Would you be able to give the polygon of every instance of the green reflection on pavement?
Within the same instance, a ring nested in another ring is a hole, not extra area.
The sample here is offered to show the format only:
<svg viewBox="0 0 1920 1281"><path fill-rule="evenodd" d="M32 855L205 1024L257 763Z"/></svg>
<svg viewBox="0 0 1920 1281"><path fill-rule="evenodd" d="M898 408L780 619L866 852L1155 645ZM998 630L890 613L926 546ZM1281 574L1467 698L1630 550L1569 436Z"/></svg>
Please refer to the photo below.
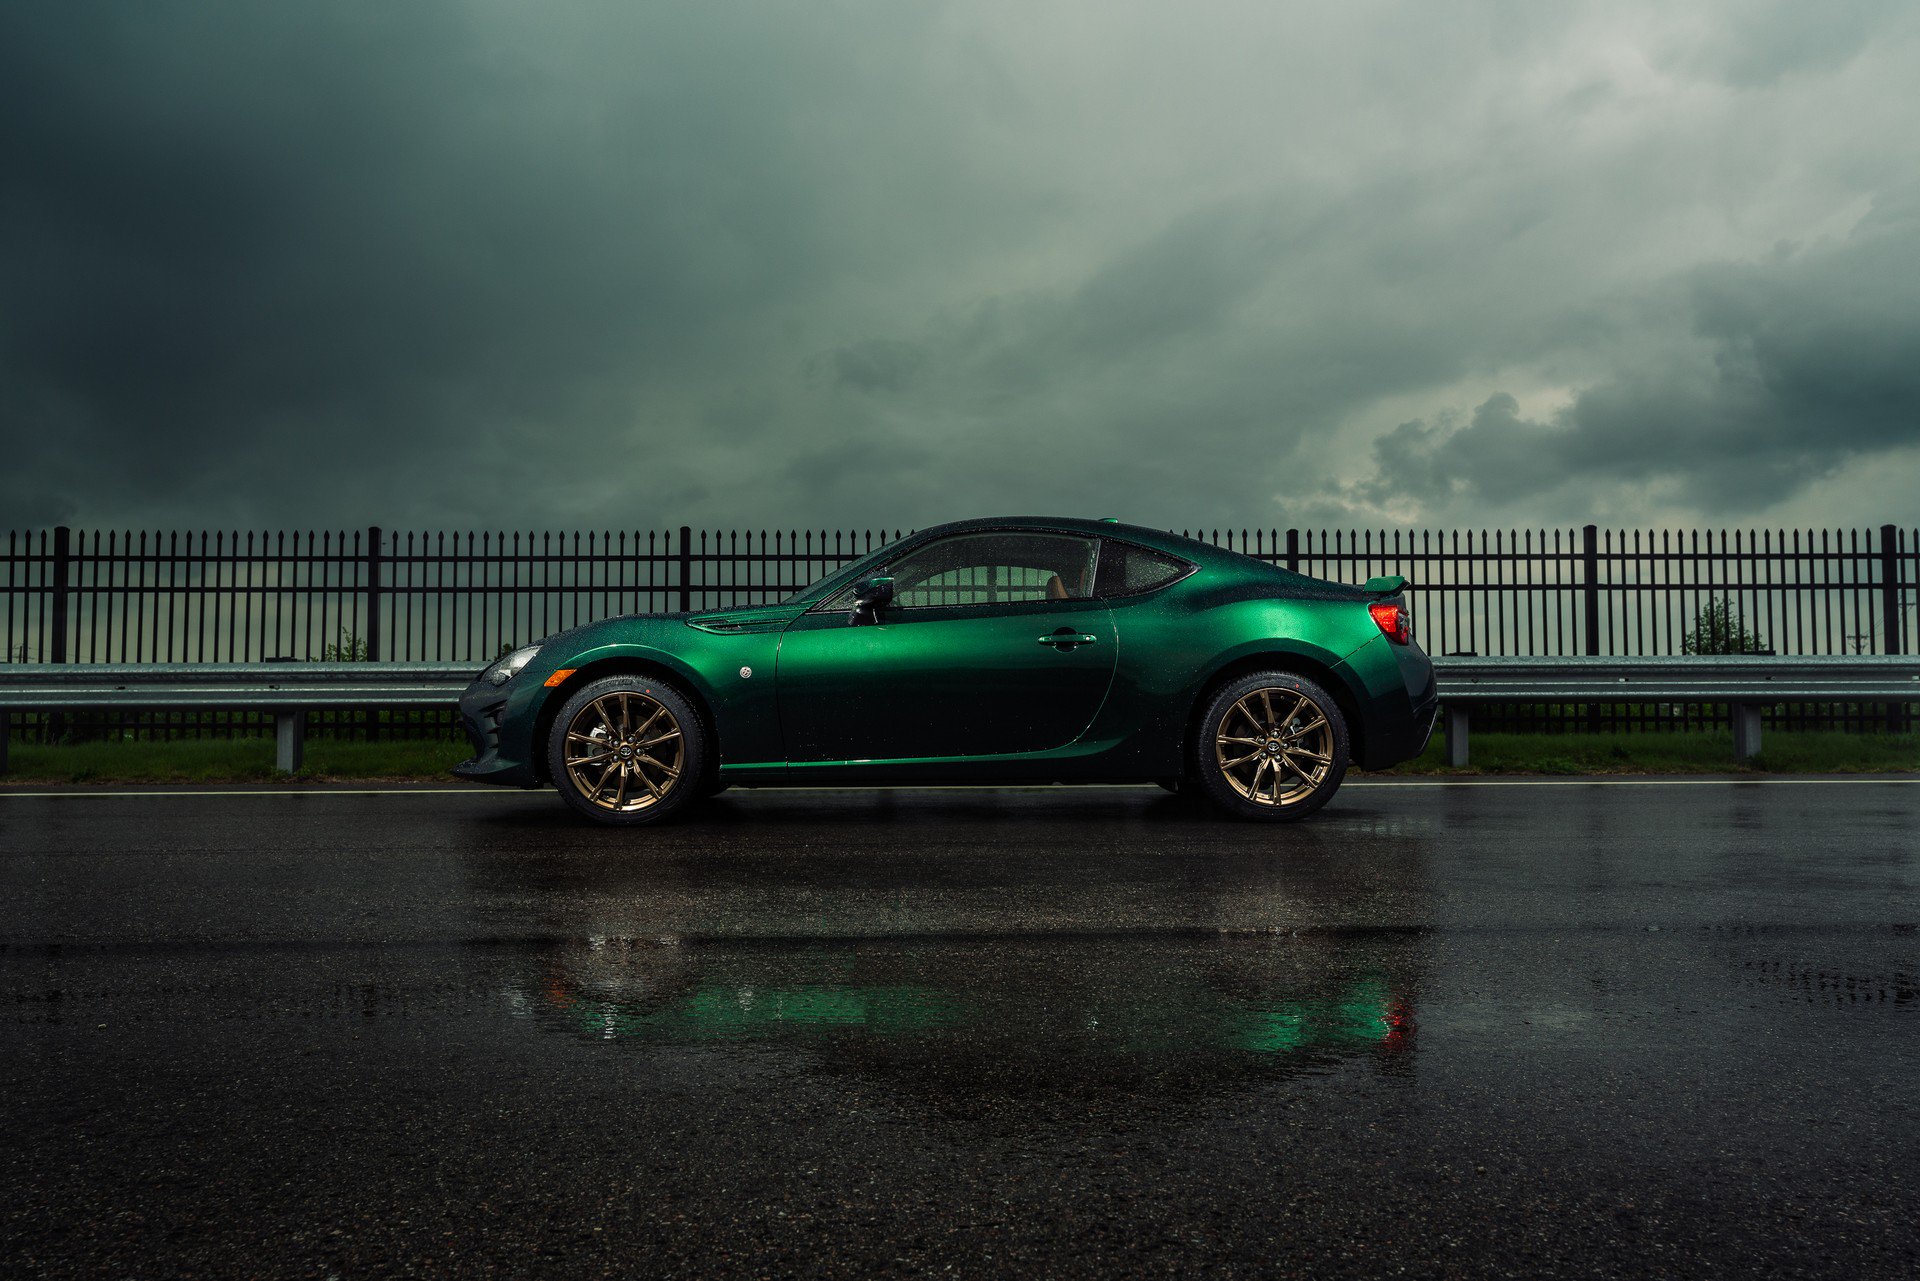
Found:
<svg viewBox="0 0 1920 1281"><path fill-rule="evenodd" d="M925 987L906 985L851 986L823 984L779 986L708 984L660 1005L550 992L582 1031L600 1038L647 1036L711 1039L779 1033L823 1033L852 1029L886 1037L950 1028L966 1023L1015 1035L1023 1031L1018 1013L975 1010L969 1019L960 999ZM1078 1020L1078 1035L1132 1053L1178 1052L1199 1045L1275 1056L1312 1048L1362 1047L1389 1042L1398 1028L1391 989L1377 977L1350 982L1332 996L1302 998L1257 1005L1226 997L1180 1002L1146 1001L1117 1004ZM1065 1030L1043 1020L1026 1034L1044 1038Z"/></svg>
<svg viewBox="0 0 1920 1281"><path fill-rule="evenodd" d="M803 1031L855 1027L883 1034L896 1034L949 1026L959 1019L955 1002L925 989L905 986L856 988L819 985L777 988L708 986L697 990L674 1003L653 1011L620 1002L577 1001L570 1010L583 1030L603 1037L661 1033L692 1037L723 1037L782 1029Z"/></svg>
<svg viewBox="0 0 1920 1281"><path fill-rule="evenodd" d="M1234 1018L1225 1040L1235 1047L1265 1053L1284 1053L1308 1047L1375 1043L1387 1040L1394 1030L1390 997L1386 985L1376 980L1362 980L1337 998L1288 1001L1267 1009L1244 1011Z"/></svg>

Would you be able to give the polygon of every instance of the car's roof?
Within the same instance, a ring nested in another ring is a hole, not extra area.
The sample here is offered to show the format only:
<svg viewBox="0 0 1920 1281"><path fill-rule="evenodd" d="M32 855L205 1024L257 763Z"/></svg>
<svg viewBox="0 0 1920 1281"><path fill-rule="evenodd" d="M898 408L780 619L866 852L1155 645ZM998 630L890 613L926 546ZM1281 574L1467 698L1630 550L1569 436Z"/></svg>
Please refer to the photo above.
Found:
<svg viewBox="0 0 1920 1281"><path fill-rule="evenodd" d="M1055 516L1006 516L976 518L923 528L919 535L955 533L978 529L1030 528L1113 537L1135 542L1192 560L1206 560L1222 554L1234 554L1209 544L1161 530L1125 523L1114 519Z"/></svg>

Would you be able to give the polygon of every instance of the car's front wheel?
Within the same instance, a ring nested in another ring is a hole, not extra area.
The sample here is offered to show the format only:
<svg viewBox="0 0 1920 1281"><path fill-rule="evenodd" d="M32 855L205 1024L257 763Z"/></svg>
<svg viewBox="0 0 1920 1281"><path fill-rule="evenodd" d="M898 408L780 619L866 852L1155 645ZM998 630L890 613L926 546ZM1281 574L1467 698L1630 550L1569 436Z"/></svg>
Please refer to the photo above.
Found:
<svg viewBox="0 0 1920 1281"><path fill-rule="evenodd" d="M1318 684L1282 670L1242 676L1217 692L1204 711L1194 746L1193 774L1210 800L1228 812L1246 818L1281 822L1301 818L1324 805L1338 788L1351 761L1348 728L1337 702Z"/></svg>
<svg viewBox="0 0 1920 1281"><path fill-rule="evenodd" d="M689 700L674 688L645 675L617 675L592 682L569 696L554 720L548 748L549 770L563 799L577 812L595 821L615 825L639 825L663 820L698 794L708 748L701 720Z"/></svg>

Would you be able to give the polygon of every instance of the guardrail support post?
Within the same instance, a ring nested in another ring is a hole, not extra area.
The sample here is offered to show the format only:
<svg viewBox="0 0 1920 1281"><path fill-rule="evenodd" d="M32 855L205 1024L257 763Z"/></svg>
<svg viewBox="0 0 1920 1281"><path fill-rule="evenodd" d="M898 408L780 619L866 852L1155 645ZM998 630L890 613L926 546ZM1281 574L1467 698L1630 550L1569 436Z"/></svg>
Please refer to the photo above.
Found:
<svg viewBox="0 0 1920 1281"><path fill-rule="evenodd" d="M306 714L304 710L279 710L274 713L276 750L276 768L283 773L297 773L302 767L304 755L304 733Z"/></svg>
<svg viewBox="0 0 1920 1281"><path fill-rule="evenodd" d="M1761 749L1761 708L1758 704L1743 703L1730 706L1735 756L1741 760L1748 760L1757 756Z"/></svg>
<svg viewBox="0 0 1920 1281"><path fill-rule="evenodd" d="M1465 768L1469 762L1469 714L1466 706L1447 706L1443 709L1446 764L1452 768Z"/></svg>
<svg viewBox="0 0 1920 1281"><path fill-rule="evenodd" d="M10 712L6 709L0 708L0 776L4 776L8 770L8 756L10 733Z"/></svg>

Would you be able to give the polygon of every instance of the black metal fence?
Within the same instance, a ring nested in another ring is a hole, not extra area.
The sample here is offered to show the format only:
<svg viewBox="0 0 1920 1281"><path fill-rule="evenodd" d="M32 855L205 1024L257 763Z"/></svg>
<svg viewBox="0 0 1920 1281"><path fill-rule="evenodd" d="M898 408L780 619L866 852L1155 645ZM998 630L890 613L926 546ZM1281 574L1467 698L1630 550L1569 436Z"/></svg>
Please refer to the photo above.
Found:
<svg viewBox="0 0 1920 1281"><path fill-rule="evenodd" d="M700 530L467 533L367 530L305 532L49 530L7 533L0 569L0 634L11 662L200 662L347 659L484 663L504 649L595 618L630 611L699 609L774 601L901 535L902 531ZM1877 529L1624 531L1597 528L1500 531L1199 530L1192 537L1323 578L1350 581L1392 572L1411 578L1415 635L1435 655L1680 654L1708 608L1724 608L1727 625L1765 650L1785 654L1900 653L1912 643L1920 578L1920 531L1884 525ZM1622 710L1580 723L1617 728L1691 726L1712 711ZM162 735L248 732L245 717L183 715L141 721ZM1781 725L1885 725L1877 709L1801 709L1780 714ZM1561 724L1563 709L1525 709L1508 719L1531 728ZM381 722L363 714L353 723L372 733Z"/></svg>

